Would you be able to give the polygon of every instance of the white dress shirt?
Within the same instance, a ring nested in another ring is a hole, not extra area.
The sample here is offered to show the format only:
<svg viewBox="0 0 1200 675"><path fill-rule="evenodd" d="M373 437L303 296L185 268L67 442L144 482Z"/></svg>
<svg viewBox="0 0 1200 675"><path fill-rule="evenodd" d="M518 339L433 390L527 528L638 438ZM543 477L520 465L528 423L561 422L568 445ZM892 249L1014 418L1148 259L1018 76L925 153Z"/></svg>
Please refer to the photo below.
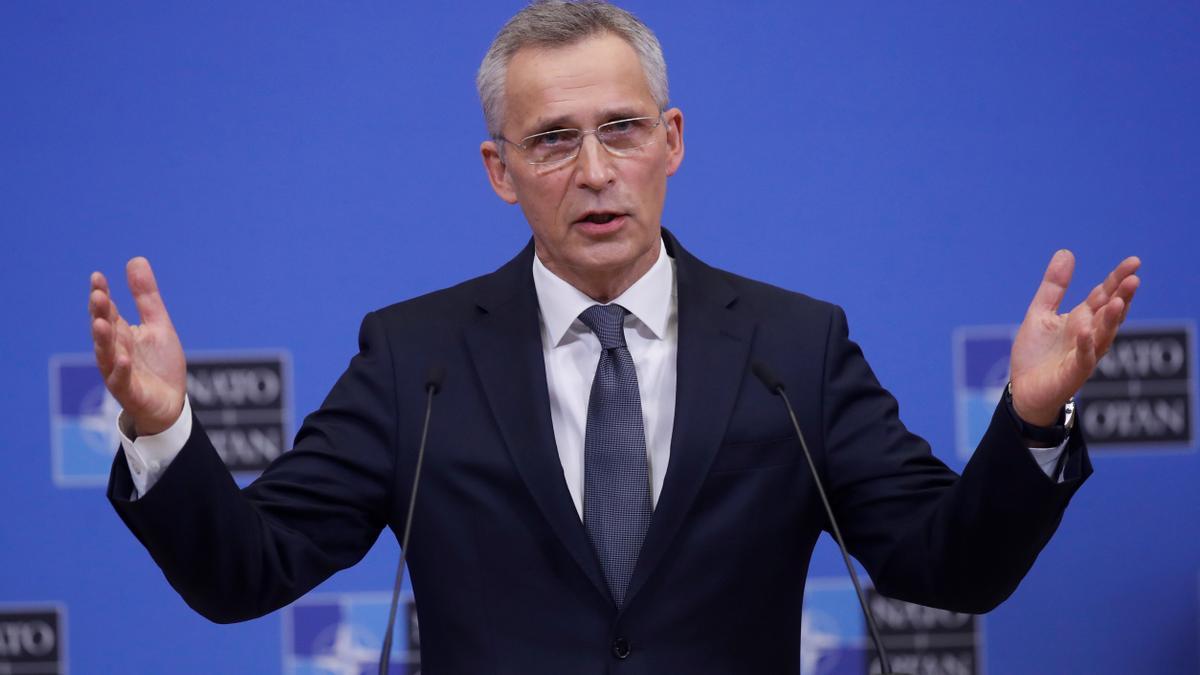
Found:
<svg viewBox="0 0 1200 675"><path fill-rule="evenodd" d="M577 317L587 308L598 303L551 272L534 255L533 276L539 307L543 351L554 435L567 486L580 517L583 513L584 447L588 405L593 381L602 350L599 338ZM658 259L646 273L611 303L620 305L629 311L624 323L625 340L635 367L641 402L649 465L652 504L657 505L669 461L676 397L676 368L678 341L677 303L674 263L661 242Z"/></svg>
<svg viewBox="0 0 1200 675"><path fill-rule="evenodd" d="M578 318L579 313L597 302L549 271L535 255L532 271L540 312L541 335L554 435L567 486L580 518L583 512L584 448L588 401L601 350L599 339ZM629 311L624 324L625 339L635 366L641 400L651 482L652 504L656 505L668 467L675 409L678 324L675 264L660 241L659 257L650 270L614 301ZM133 500L149 491L187 441L192 429L191 405L186 398L180 418L163 433L131 439L134 431L122 412L117 425L135 488ZM1035 460L1047 476L1053 476L1058 459L1066 446L1066 441L1054 448L1029 448Z"/></svg>

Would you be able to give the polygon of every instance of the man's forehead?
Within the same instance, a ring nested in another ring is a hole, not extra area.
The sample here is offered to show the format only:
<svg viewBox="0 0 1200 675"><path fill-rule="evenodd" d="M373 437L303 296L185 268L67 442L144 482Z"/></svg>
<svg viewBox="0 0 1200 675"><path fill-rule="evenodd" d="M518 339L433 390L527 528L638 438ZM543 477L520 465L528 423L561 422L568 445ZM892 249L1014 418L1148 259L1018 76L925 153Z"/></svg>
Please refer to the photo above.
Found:
<svg viewBox="0 0 1200 675"><path fill-rule="evenodd" d="M631 46L621 38L610 34L601 34L569 45L552 47L526 47L518 51L510 61L505 84L506 117L521 127L557 122L564 123L586 123L593 118L624 114L634 116L652 113L646 106L653 107L653 98L638 56Z"/></svg>

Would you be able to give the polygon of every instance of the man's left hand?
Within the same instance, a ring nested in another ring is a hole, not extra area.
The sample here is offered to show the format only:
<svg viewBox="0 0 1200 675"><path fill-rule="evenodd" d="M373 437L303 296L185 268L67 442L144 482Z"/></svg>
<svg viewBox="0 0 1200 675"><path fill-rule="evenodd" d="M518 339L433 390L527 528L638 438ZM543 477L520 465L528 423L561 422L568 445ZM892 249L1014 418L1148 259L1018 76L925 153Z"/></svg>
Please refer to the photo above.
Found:
<svg viewBox="0 0 1200 675"><path fill-rule="evenodd" d="M1012 401L1016 413L1028 424L1045 427L1055 424L1065 404L1092 374L1098 362L1108 351L1119 327L1127 315L1131 301L1141 281L1135 273L1141 265L1137 257L1125 258L1084 300L1065 315L1058 314L1058 309L1072 277L1075 261L1072 253L1064 249L1055 253L1015 338L1011 353Z"/></svg>

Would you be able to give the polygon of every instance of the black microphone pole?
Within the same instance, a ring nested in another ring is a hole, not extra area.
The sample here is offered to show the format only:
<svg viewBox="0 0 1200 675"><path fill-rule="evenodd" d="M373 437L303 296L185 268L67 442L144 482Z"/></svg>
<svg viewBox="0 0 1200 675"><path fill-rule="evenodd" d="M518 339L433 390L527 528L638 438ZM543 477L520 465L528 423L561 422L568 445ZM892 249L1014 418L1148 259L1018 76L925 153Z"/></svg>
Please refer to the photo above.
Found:
<svg viewBox="0 0 1200 675"><path fill-rule="evenodd" d="M401 545L402 552L398 565L387 625L380 657L379 671L380 675L387 675L390 664L390 655L399 594L401 590L417 494L425 450L431 415L433 398L439 391L445 375L444 367L434 366L429 368L425 382L426 400L426 407L410 498Z"/></svg>
<svg viewBox="0 0 1200 675"><path fill-rule="evenodd" d="M901 675L892 672L875 620L866 600L856 573L851 561L835 517L802 432L793 408L785 392L784 384L769 369L764 363L757 361L750 366L753 373L771 393L781 397L786 407L821 500L831 525L831 529L852 581L856 593L867 622L870 634L880 659L881 675Z"/></svg>

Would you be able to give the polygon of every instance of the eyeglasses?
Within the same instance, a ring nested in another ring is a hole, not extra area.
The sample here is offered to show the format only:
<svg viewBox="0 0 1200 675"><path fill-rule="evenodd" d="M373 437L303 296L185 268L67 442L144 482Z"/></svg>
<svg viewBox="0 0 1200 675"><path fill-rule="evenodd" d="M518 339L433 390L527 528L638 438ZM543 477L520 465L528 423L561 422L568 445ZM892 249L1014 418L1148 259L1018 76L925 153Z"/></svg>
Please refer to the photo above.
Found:
<svg viewBox="0 0 1200 675"><path fill-rule="evenodd" d="M517 143L501 137L497 139L508 143L523 151L528 164L542 166L557 164L575 158L578 154L584 138L587 134L594 134L607 151L616 156L626 156L632 151L654 142L653 131L661 124L662 118L661 113L655 116L624 119L605 123L592 130L570 129L557 129L528 136Z"/></svg>

